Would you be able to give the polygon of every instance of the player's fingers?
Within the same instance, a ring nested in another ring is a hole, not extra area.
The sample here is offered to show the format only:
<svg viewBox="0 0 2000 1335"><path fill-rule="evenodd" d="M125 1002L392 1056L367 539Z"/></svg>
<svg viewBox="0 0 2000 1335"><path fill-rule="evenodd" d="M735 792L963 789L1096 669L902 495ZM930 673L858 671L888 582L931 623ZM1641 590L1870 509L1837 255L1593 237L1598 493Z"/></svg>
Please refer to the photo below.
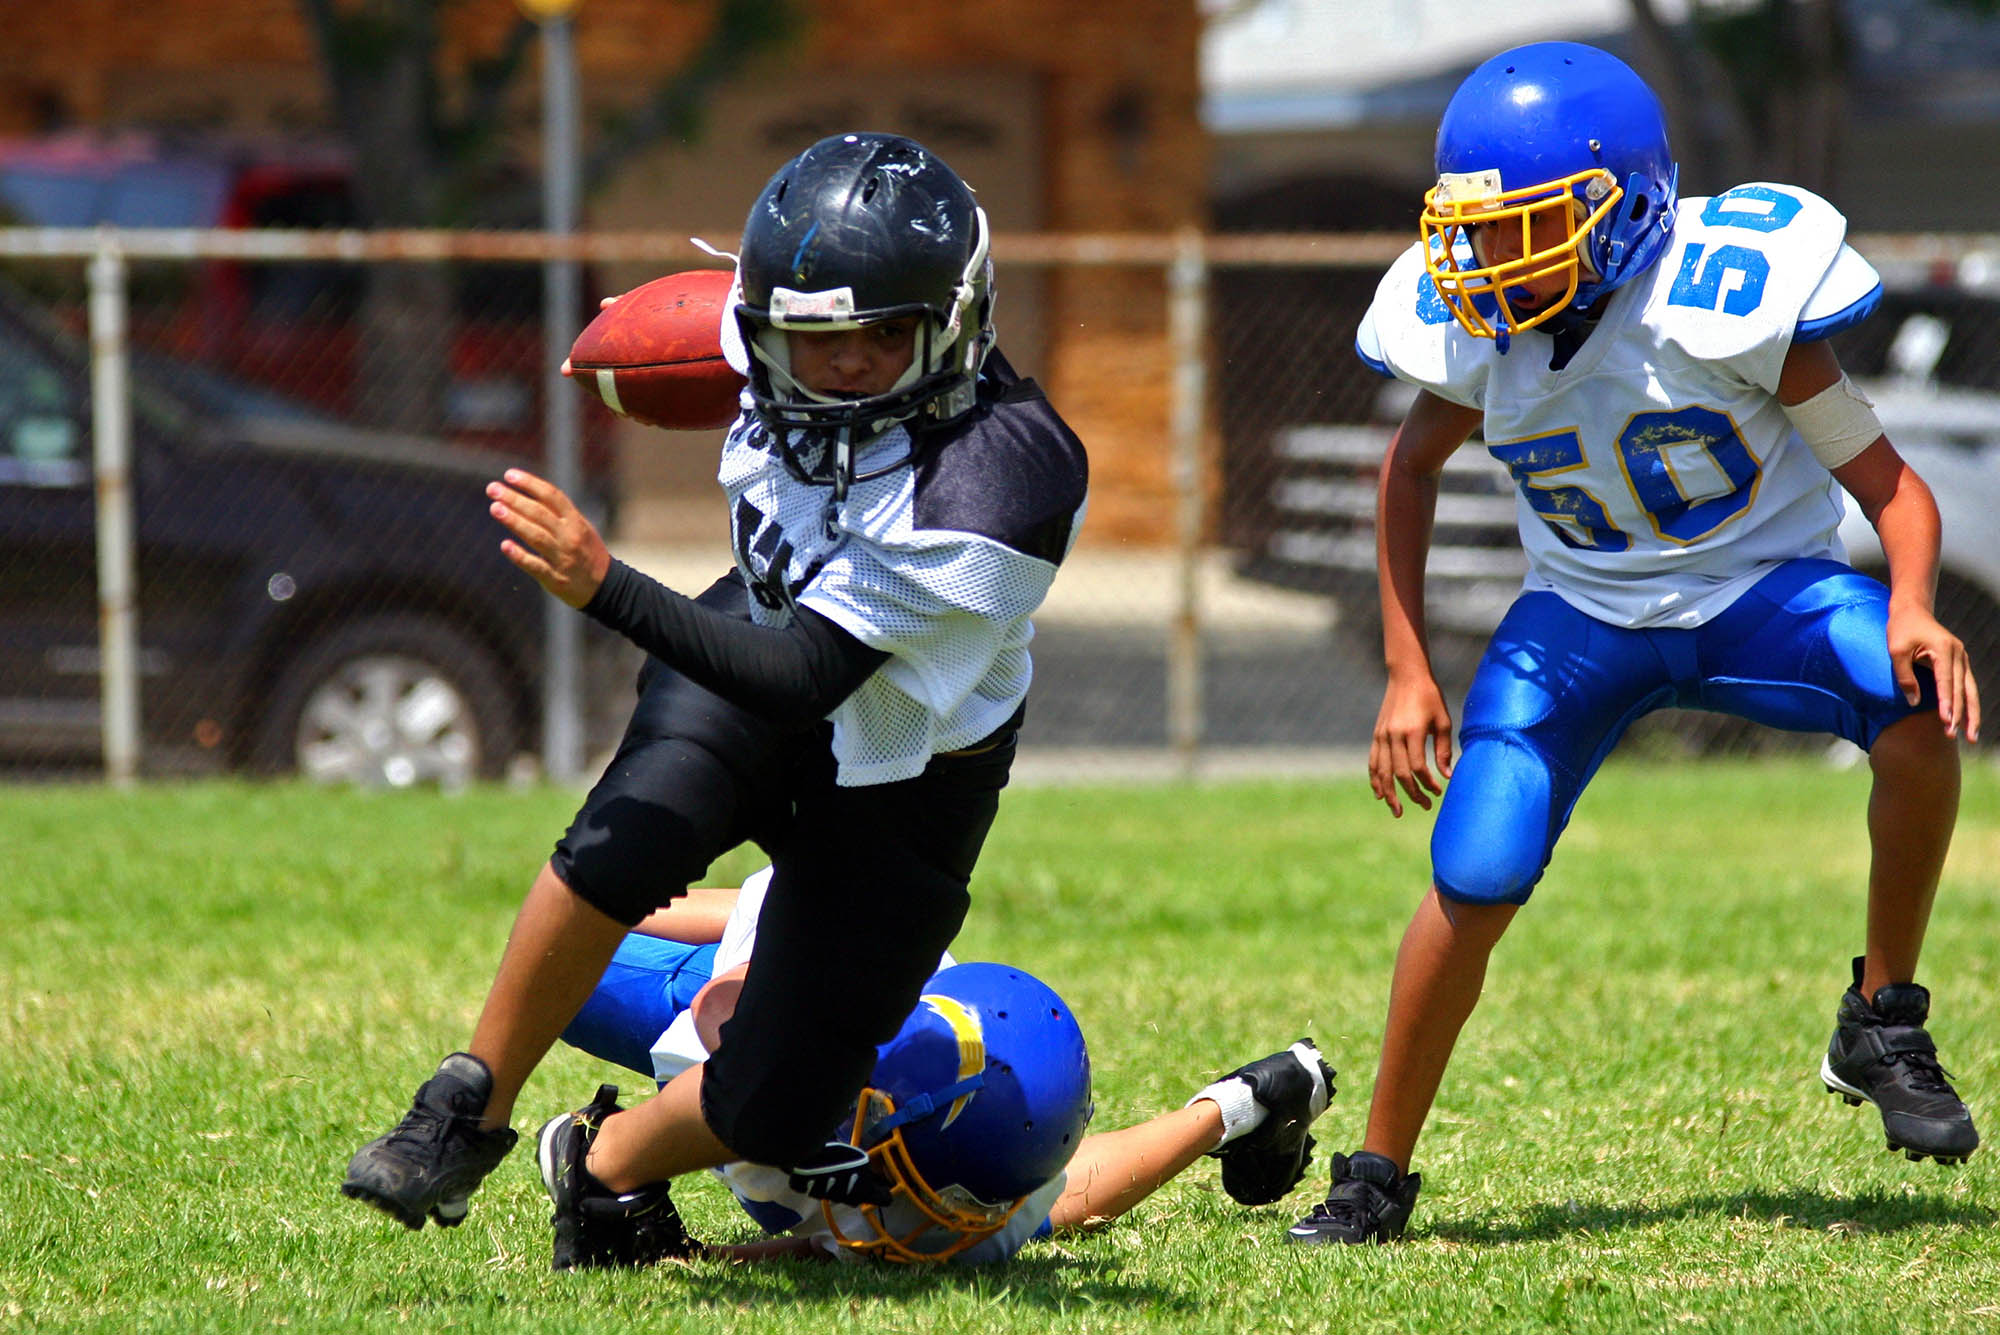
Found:
<svg viewBox="0 0 2000 1335"><path fill-rule="evenodd" d="M1962 716L1961 711L1960 684L1956 657L1947 649L1942 653L1926 650L1920 652L1920 656L1929 662L1937 696L1937 714L1945 726L1947 736L1957 736Z"/></svg>
<svg viewBox="0 0 2000 1335"><path fill-rule="evenodd" d="M1920 701L1921 691L1915 672L1913 653L1906 651L1892 652L1892 668L1895 680L1907 703L1914 705Z"/></svg>
<svg viewBox="0 0 2000 1335"><path fill-rule="evenodd" d="M1433 771L1432 765L1427 761L1424 744L1419 742L1416 754L1418 761L1416 773L1429 793L1435 794L1443 791L1440 779Z"/></svg>
<svg viewBox="0 0 2000 1335"><path fill-rule="evenodd" d="M1433 742L1439 773L1442 779L1447 781L1451 778L1455 758L1453 749L1452 730L1447 719L1433 732Z"/></svg>
<svg viewBox="0 0 2000 1335"><path fill-rule="evenodd" d="M1430 793L1436 790L1435 780L1431 777L1421 741L1412 748L1407 741L1399 740L1400 753L1397 766L1398 777L1404 793L1422 809L1428 810L1431 805Z"/></svg>
<svg viewBox="0 0 2000 1335"><path fill-rule="evenodd" d="M529 549L515 542L504 540L500 545L502 553L515 565L533 578L543 587L551 592L555 592L556 574L546 561Z"/></svg>
<svg viewBox="0 0 2000 1335"><path fill-rule="evenodd" d="M553 483L525 470L509 468L503 475L504 481L558 515L573 512L575 507L565 493Z"/></svg>
<svg viewBox="0 0 2000 1335"><path fill-rule="evenodd" d="M1968 742L1976 743L1979 739L1981 720L1981 700L1976 678L1970 669L1969 658L1965 678L1965 698L1966 702L1964 734Z"/></svg>
<svg viewBox="0 0 2000 1335"><path fill-rule="evenodd" d="M1388 807L1393 817L1401 818L1403 811L1393 776L1387 772L1378 770L1371 773L1370 780L1374 796Z"/></svg>
<svg viewBox="0 0 2000 1335"><path fill-rule="evenodd" d="M1949 647L1944 666L1933 668L1948 735L1956 736L1968 729L1976 693L1968 658L1961 643L1954 641Z"/></svg>
<svg viewBox="0 0 2000 1335"><path fill-rule="evenodd" d="M569 531L582 522L582 516L573 509L549 505L526 493L509 489L502 483L491 483L488 489L488 495L544 529L552 539Z"/></svg>
<svg viewBox="0 0 2000 1335"><path fill-rule="evenodd" d="M1371 739L1368 760L1368 777L1372 795L1389 806L1393 815L1400 815L1400 806L1395 796L1393 779L1390 772L1390 758L1387 738L1378 732Z"/></svg>
<svg viewBox="0 0 2000 1335"><path fill-rule="evenodd" d="M1402 781L1403 792L1420 808L1427 811L1431 808L1432 800L1424 785L1417 782L1414 776L1406 776Z"/></svg>
<svg viewBox="0 0 2000 1335"><path fill-rule="evenodd" d="M538 551L548 551L558 546L553 531L544 523L512 505L495 500L489 506L490 515L519 540Z"/></svg>

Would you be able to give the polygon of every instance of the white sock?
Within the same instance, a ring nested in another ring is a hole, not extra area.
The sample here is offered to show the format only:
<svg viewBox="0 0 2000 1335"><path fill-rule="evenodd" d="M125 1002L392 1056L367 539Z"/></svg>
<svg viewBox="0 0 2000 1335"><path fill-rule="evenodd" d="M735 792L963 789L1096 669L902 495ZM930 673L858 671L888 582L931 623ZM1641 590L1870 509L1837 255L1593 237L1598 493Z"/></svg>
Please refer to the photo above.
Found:
<svg viewBox="0 0 2000 1335"><path fill-rule="evenodd" d="M1255 1129L1266 1117L1267 1111L1254 1097L1248 1084L1240 1078L1231 1078L1211 1084L1199 1091L1187 1101L1186 1107L1204 1099L1215 1103L1221 1113L1224 1129L1214 1148L1218 1148Z"/></svg>

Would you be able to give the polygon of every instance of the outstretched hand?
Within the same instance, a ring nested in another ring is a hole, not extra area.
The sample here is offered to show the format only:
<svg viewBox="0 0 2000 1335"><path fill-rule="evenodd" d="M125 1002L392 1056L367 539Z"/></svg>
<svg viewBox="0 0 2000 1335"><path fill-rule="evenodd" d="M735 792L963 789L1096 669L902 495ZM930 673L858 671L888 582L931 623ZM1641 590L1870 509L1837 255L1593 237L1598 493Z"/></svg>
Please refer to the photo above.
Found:
<svg viewBox="0 0 2000 1335"><path fill-rule="evenodd" d="M502 480L488 483L489 512L513 537L500 543L503 554L547 591L570 606L580 609L590 601L608 574L611 556L596 528L559 487L523 469L507 469Z"/></svg>

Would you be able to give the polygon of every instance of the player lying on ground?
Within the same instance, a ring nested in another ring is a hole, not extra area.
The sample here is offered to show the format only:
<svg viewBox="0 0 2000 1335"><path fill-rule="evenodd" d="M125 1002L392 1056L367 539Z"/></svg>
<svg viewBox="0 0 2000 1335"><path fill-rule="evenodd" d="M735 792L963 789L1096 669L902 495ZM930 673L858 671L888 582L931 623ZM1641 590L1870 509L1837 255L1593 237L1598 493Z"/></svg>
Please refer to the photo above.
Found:
<svg viewBox="0 0 2000 1335"><path fill-rule="evenodd" d="M969 878L1007 782L1030 681L1031 621L1081 523L1088 469L1082 446L1034 383L1016 376L995 346L988 225L966 182L923 146L896 136L854 133L819 141L777 171L750 210L719 340L749 384L718 465L737 568L696 599L683 598L612 558L595 529L558 488L518 470L488 489L506 555L555 596L626 635L651 655L622 746L527 893L468 1047L442 1063L400 1124L353 1155L342 1190L415 1227L462 1222L472 1192L515 1143L508 1121L524 1080L590 993L629 927L685 891L725 851L755 841L776 867L764 914L765 942L737 1005L754 1030L593 1142L591 1171L628 1188L742 1158L806 1169L825 1153L824 1134L853 1106L881 1043L895 1034L969 909Z"/></svg>
<svg viewBox="0 0 2000 1335"><path fill-rule="evenodd" d="M1197 1093L1184 1107L1113 1133L1085 1135L1092 1110L1088 1053L1080 1030L1060 996L1023 971L992 964L956 964L946 955L911 1017L880 1051L858 1108L839 1136L854 1143L855 1206L813 1199L784 1170L738 1162L715 1169L756 1224L781 1238L746 1245L699 1247L684 1231L664 1183L633 1193L611 1193L584 1167L589 1145L619 1114L610 1085L588 1106L548 1121L539 1137L539 1164L555 1209L554 1268L636 1265L694 1254L753 1260L776 1255L875 1255L897 1261L989 1262L1010 1256L1031 1237L1109 1222L1207 1153L1221 1159L1224 1188L1240 1203L1259 1206L1279 1199L1302 1178L1314 1142L1307 1129L1332 1097L1332 1074L1308 1039L1239 1069ZM703 889L647 918L621 946L601 983L562 1037L584 1051L666 1083L708 1058L732 1016L771 873L748 880L741 893Z"/></svg>
<svg viewBox="0 0 2000 1335"><path fill-rule="evenodd" d="M1583 787L1634 719L1665 706L1729 712L1788 730L1834 733L1869 751L1875 782L1866 820L1872 848L1866 932L1820 1073L1828 1090L1878 1106L1892 1148L1959 1162L1979 1144L1971 1116L1944 1076L1927 1030L1928 992L1912 981L1959 801L1957 737L1977 739L1980 703L1963 644L1932 615L1941 523L1929 490L1896 452L1824 340L1870 313L1881 294L1876 272L1843 242L1844 218L1823 200L1797 187L1760 183L1680 201L1659 102L1629 67L1593 47L1544 42L1496 55L1466 79L1444 112L1420 242L1388 271L1356 338L1365 361L1420 388L1379 473L1378 546L1388 684L1370 750L1372 789L1399 816L1402 794L1426 809L1449 778L1431 842L1433 881L1401 943L1363 1152L1336 1156L1329 1199L1290 1232L1294 1241L1358 1243L1393 1239L1403 1230L1420 1186L1409 1162L1460 1029L1478 999L1492 948L1537 883ZM1422 589L1442 466L1475 430L1514 476L1529 577L1484 654L1466 699L1459 759L1452 761L1452 720L1429 663ZM1888 588L1846 566L1836 535L1843 487L1877 528L1889 565Z"/></svg>

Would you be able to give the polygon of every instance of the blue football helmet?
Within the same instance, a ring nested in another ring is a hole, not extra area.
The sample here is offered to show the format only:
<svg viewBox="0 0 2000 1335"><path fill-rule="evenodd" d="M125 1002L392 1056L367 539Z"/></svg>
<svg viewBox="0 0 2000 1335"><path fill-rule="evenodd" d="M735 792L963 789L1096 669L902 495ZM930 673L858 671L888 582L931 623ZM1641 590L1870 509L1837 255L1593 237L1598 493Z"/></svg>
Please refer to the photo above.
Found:
<svg viewBox="0 0 2000 1335"><path fill-rule="evenodd" d="M1475 336L1496 338L1504 351L1509 333L1535 327L1566 311L1586 312L1603 296L1642 273L1658 259L1671 235L1677 200L1677 168L1669 151L1664 114L1656 95L1630 67L1602 50L1572 42L1541 42L1508 50L1482 64L1458 87L1443 115L1436 140L1437 185L1427 193L1420 225L1430 277L1462 327ZM1536 311L1521 310L1523 284L1553 277L1563 280L1563 292ZM1491 226L1518 228L1519 244L1486 246Z"/></svg>
<svg viewBox="0 0 2000 1335"><path fill-rule="evenodd" d="M1000 1230L1028 1196L1056 1176L1075 1152L1093 1112L1089 1059L1083 1036L1067 1004L1048 986L1022 970L996 963L955 964L931 977L915 1011L896 1036L882 1047L847 1134L924 1220L898 1238L873 1206L860 1208L867 1232L856 1236L843 1229L831 1205L824 1216L842 1246L899 1262L935 1262L956 1254Z"/></svg>

